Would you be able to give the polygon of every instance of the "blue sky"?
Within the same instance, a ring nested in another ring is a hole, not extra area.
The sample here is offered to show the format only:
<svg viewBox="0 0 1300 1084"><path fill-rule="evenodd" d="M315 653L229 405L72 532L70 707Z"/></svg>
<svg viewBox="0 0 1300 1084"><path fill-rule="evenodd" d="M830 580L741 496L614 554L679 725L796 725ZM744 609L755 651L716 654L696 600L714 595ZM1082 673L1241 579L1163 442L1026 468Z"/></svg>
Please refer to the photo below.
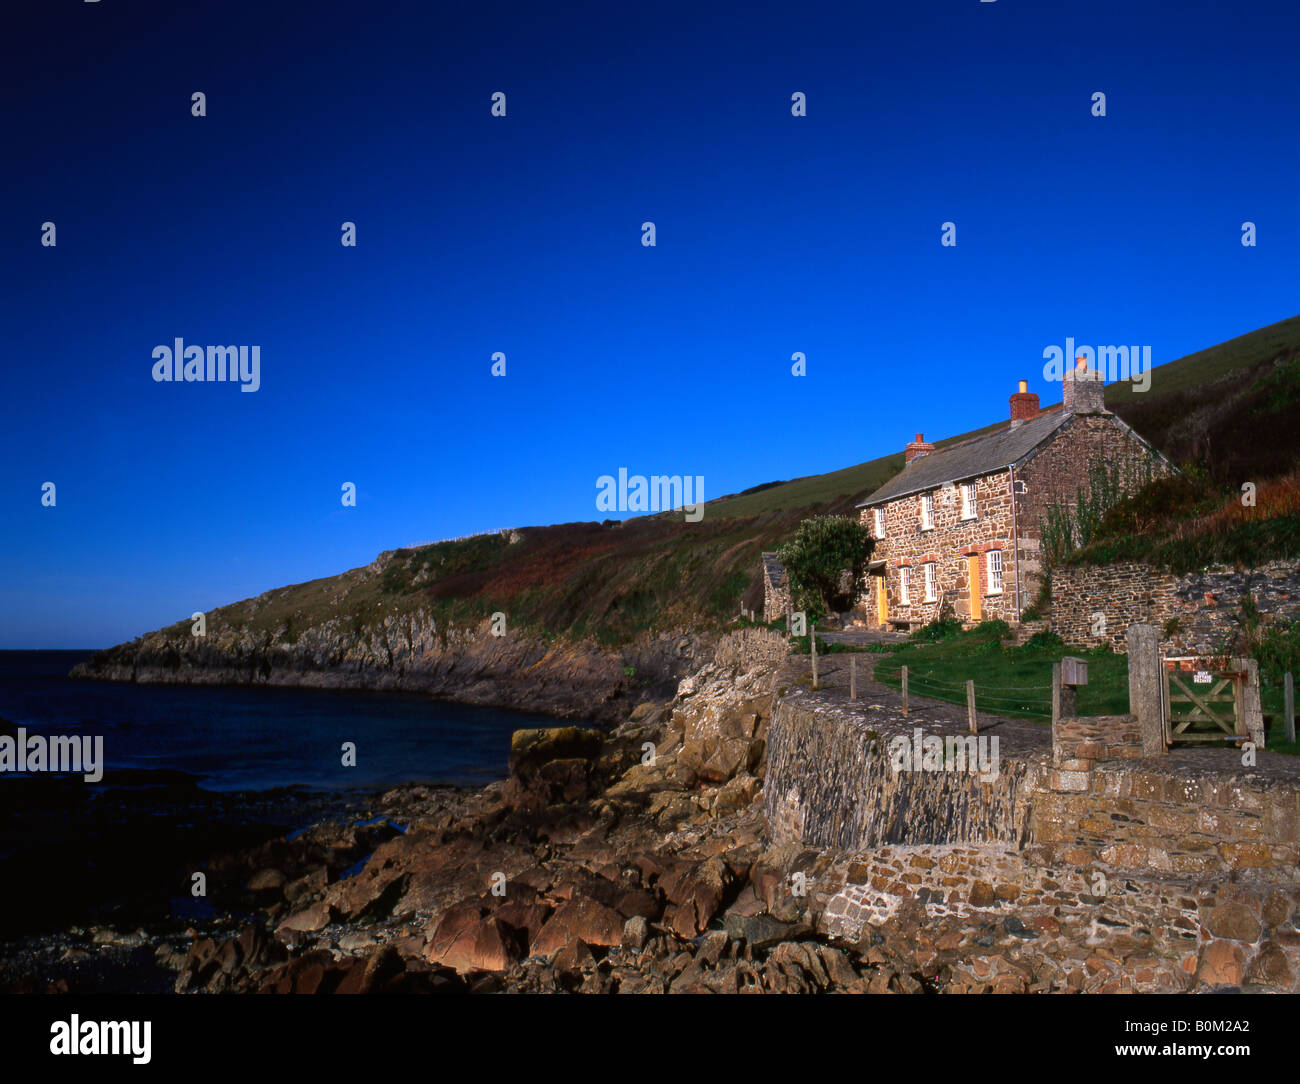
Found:
<svg viewBox="0 0 1300 1084"><path fill-rule="evenodd" d="M0 218L6 382L0 443L0 648L106 646L204 609L369 562L381 549L503 526L597 519L596 477L617 472L703 475L706 499L772 480L833 470L897 450L919 429L934 440L1003 417L1017 378L1054 402L1042 378L1043 350L1053 344L1150 344L1156 365L1299 312L1295 45L1300 17L1294 4L1061 3L516 5L158 4L106 0L33 6L7 32L1 117L7 159ZM152 350L179 337L189 344L260 345L262 386L154 382ZM1241 246L1241 222L1257 223L1258 246ZM357 247L340 245L342 222L356 222ZM192 92L207 94L207 116L191 116ZM807 94L807 117L791 116L792 93ZM506 93L506 117L489 115L494 91ZM940 246L943 222L956 223L957 246ZM56 507L41 507L43 482L57 484ZM357 507L341 506L342 483L357 485ZM507 355L506 377L489 374L494 351ZM807 376L790 375L793 352L807 355ZM656 223L656 247L641 245L642 222ZM1106 93L1107 116L1091 116L1093 92ZM43 222L55 222L57 246L41 246Z"/></svg>

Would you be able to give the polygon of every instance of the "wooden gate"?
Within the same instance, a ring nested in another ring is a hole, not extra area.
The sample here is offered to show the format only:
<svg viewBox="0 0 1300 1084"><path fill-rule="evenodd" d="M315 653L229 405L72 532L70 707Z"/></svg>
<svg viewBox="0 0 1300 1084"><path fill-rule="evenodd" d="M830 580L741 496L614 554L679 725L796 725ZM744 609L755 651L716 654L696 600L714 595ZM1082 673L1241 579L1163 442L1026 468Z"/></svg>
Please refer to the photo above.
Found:
<svg viewBox="0 0 1300 1084"><path fill-rule="evenodd" d="M1236 742L1253 741L1259 749L1264 745L1263 725L1255 659L1183 656L1163 659L1165 673L1165 736L1168 744L1199 742Z"/></svg>

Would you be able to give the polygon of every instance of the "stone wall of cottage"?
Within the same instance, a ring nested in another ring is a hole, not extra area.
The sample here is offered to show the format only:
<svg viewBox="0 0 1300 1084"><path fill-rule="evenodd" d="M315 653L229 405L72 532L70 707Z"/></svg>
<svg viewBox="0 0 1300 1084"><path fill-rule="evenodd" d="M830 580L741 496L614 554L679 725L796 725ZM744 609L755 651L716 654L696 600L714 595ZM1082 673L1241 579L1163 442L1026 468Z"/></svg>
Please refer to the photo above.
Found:
<svg viewBox="0 0 1300 1084"><path fill-rule="evenodd" d="M872 559L884 560L889 621L906 621L915 628L948 613L962 620L971 620L969 555L978 557L981 619L1016 620L1013 564L1011 559L1012 505L1009 474L1004 471L972 480L976 488L975 516L964 519L960 482L892 500L880 506L884 514L883 537L877 540ZM1003 587L1001 593L991 593L987 553L994 548L1003 552ZM877 616L877 577L872 577L863 605L873 624ZM926 598L924 564L935 563L937 585L933 601ZM932 528L922 527L922 495L929 495L933 501ZM876 532L875 509L865 507L860 518L869 531ZM909 568L909 602L903 602L900 569Z"/></svg>
<svg viewBox="0 0 1300 1084"><path fill-rule="evenodd" d="M1126 632L1131 623L1151 624L1160 632L1162 651L1172 655L1212 655L1226 652L1238 631L1242 600L1250 594L1264 619L1300 619L1300 561L1274 561L1252 570L1238 570L1218 565L1202 572L1178 576L1139 562L1060 567L1054 574L1050 626L1067 643L1090 647L1105 642L1121 653L1126 650Z"/></svg>
<svg viewBox="0 0 1300 1084"><path fill-rule="evenodd" d="M1165 473L1170 468L1111 414L1076 414L1052 439L1014 471L1002 470L976 479L976 516L962 518L961 485L968 479L883 503L883 537L878 540L874 557L884 561L890 621L919 626L948 613L966 622L972 619L968 557L979 557L980 620L1000 619L1015 623L1037 595L1042 575L1041 524L1053 501L1075 506L1080 486L1087 486L1093 464L1117 465L1134 480ZM1002 551L1002 592L990 593L988 551ZM935 563L937 586L934 599L926 598L924 564ZM933 499L933 527L922 528L922 497ZM909 568L909 602L903 603L900 569ZM875 508L864 508L860 520L875 533ZM862 602L873 623L878 610L871 592Z"/></svg>
<svg viewBox="0 0 1300 1084"><path fill-rule="evenodd" d="M1043 575L1041 526L1054 500L1076 507L1079 486L1087 487L1094 463L1116 465L1136 481L1169 473L1170 467L1110 414L1077 414L1058 432L1057 436L1026 460L1015 472L1017 498L1016 517L1019 542L1018 566L1020 570L1022 609L1031 605L1038 593Z"/></svg>

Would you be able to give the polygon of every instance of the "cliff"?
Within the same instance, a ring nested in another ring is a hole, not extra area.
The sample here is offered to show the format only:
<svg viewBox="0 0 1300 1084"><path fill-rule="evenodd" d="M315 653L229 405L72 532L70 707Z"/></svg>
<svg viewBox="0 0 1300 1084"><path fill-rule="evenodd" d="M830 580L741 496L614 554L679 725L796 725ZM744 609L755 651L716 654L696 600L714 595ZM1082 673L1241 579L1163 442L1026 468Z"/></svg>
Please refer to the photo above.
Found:
<svg viewBox="0 0 1300 1084"><path fill-rule="evenodd" d="M648 634L616 651L588 642L549 641L524 634L493 635L486 619L476 628L440 628L425 610L404 617L383 619L373 627L355 631L334 620L306 629L291 643L282 636L258 634L247 626L220 625L202 638L165 629L100 653L73 669L72 677L159 684L259 684L411 691L465 703L509 707L606 722L623 719L637 696L671 687L711 652L711 638L702 635Z"/></svg>

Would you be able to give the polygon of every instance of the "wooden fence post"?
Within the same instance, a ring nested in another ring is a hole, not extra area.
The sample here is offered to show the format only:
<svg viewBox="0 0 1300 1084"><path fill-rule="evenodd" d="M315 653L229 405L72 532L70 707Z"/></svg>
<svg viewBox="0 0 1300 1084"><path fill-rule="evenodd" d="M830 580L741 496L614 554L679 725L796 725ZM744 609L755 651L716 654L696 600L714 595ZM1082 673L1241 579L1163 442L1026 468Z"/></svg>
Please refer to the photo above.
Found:
<svg viewBox="0 0 1300 1084"><path fill-rule="evenodd" d="M1246 672L1244 680L1240 683L1241 689L1241 700L1246 732L1259 750L1266 749L1266 739L1260 695L1258 660L1251 658L1244 658L1241 663Z"/></svg>
<svg viewBox="0 0 1300 1084"><path fill-rule="evenodd" d="M1150 625L1135 623L1128 627L1126 635L1129 687L1129 712L1136 717L1141 736L1144 756L1163 755L1167 752L1165 737L1165 716L1167 709L1163 699L1162 685L1166 679L1163 671L1159 650L1157 629Z"/></svg>
<svg viewBox="0 0 1300 1084"><path fill-rule="evenodd" d="M850 662L850 700L853 701L857 699L856 686L856 655L851 653Z"/></svg>
<svg viewBox="0 0 1300 1084"><path fill-rule="evenodd" d="M1294 743L1296 739L1294 708L1294 692L1293 675L1288 671L1284 676L1284 714L1285 740L1289 743Z"/></svg>
<svg viewBox="0 0 1300 1084"><path fill-rule="evenodd" d="M905 664L901 669L902 714L907 715L909 710L908 705L908 668Z"/></svg>
<svg viewBox="0 0 1300 1084"><path fill-rule="evenodd" d="M815 625L810 623L809 628L810 647L812 666L812 689L818 690L818 678Z"/></svg>
<svg viewBox="0 0 1300 1084"><path fill-rule="evenodd" d="M968 724L970 734L978 734L978 727L976 717L975 694L974 682L972 678L966 682Z"/></svg>

